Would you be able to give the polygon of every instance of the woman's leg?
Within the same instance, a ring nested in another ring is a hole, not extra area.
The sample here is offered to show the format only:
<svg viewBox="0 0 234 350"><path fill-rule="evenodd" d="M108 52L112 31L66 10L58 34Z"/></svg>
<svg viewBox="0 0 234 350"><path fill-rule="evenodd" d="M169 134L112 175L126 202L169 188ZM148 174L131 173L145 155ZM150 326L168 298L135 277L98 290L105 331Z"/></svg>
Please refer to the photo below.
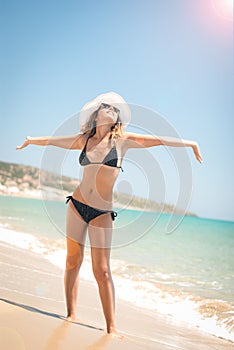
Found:
<svg viewBox="0 0 234 350"><path fill-rule="evenodd" d="M83 258L84 246L83 246L68 238L67 239L67 251L66 266L64 278L65 291L67 310L67 320L76 320L76 307L78 292L79 276L79 272L82 262Z"/></svg>
<svg viewBox="0 0 234 350"><path fill-rule="evenodd" d="M116 333L115 320L115 296L114 287L111 274L110 267L109 263L110 249L104 248L91 248L92 254L93 271L99 288L99 293L106 322L107 329L107 333Z"/></svg>
<svg viewBox="0 0 234 350"><path fill-rule="evenodd" d="M67 310L67 320L71 320L71 321L76 319L76 307L78 292L79 276L79 272L83 259L84 251L84 247L85 237L87 225L75 211L70 203L67 212L67 221L66 230L67 240L66 238L67 248L66 267L65 271L64 280L65 291Z"/></svg>
<svg viewBox="0 0 234 350"><path fill-rule="evenodd" d="M112 220L110 214L104 214L93 220L89 227L89 235L91 246L93 272L99 287L99 293L103 309L104 315L106 320L107 330L108 333L116 333L115 320L115 298L114 285L112 279L110 267L110 261L111 241L113 229L113 225Z"/></svg>

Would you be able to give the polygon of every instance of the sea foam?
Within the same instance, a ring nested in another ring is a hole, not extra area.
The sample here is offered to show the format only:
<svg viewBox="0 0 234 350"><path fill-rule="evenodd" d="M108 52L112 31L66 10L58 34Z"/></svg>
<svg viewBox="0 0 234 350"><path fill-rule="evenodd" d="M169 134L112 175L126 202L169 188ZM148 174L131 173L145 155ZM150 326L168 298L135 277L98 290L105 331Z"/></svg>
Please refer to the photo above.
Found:
<svg viewBox="0 0 234 350"><path fill-rule="evenodd" d="M112 267L117 297L123 300L131 303L140 308L171 316L173 320L178 322L182 321L199 327L204 331L217 336L234 342L234 311L229 308L224 302L196 297L188 293L179 291L170 287L166 284L143 280L139 277L127 275L124 272L125 261L112 259ZM39 254L64 271L66 252L64 239L59 242L44 238L39 238L27 233L17 232L1 226L0 231L0 241L14 246L23 249ZM80 273L81 278L88 281L95 282L92 271L90 253L86 252L83 264ZM165 274L162 276L165 281L170 277ZM206 310L216 310L216 312L209 312Z"/></svg>

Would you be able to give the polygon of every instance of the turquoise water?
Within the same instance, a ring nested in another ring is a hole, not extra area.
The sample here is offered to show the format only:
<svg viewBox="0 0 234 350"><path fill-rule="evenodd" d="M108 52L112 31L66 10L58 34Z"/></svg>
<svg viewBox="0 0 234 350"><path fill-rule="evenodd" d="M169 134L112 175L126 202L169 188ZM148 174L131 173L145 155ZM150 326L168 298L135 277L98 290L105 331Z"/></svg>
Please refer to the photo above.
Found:
<svg viewBox="0 0 234 350"><path fill-rule="evenodd" d="M122 248L118 253L118 257L146 268L148 278L167 283L186 291L192 291L201 296L221 299L233 303L234 285L234 223L191 217L185 217L177 229L171 235L165 235L164 230L168 219L168 215L162 215L158 223L149 233L126 249ZM161 279L158 277L159 273L163 274Z"/></svg>
<svg viewBox="0 0 234 350"><path fill-rule="evenodd" d="M57 227L51 221L46 209L44 201L40 200L16 197L0 196L0 223L5 226L6 226L15 230L33 234L34 235L43 236L53 238L61 238L61 234L59 232ZM53 206L53 211L56 212L57 220L57 225L61 224L62 228L64 226L65 216L65 212L66 208L64 204L60 202L51 201L46 205Z"/></svg>
<svg viewBox="0 0 234 350"><path fill-rule="evenodd" d="M192 290L199 295L207 297L212 296L232 303L234 292L234 249L234 222L230 222L192 217L184 217L180 225L170 234L165 234L170 215L147 212L142 214L138 211L130 210L124 210L119 213L116 222L116 236L120 235L117 227L121 228L127 238L121 246L112 248L112 258L121 260L125 262L125 274L132 274L133 270L138 277L142 277L141 272L150 280L155 280L178 287L183 290ZM60 239L64 238L66 207L65 203L52 201L46 202L41 200L33 199L0 196L0 223L6 227L38 236ZM149 220L149 226L155 221L154 226L146 233L147 224L140 227L137 219L140 215L140 222ZM126 223L129 219L132 224L131 232Z"/></svg>
<svg viewBox="0 0 234 350"><path fill-rule="evenodd" d="M139 306L157 310L176 316L178 315L178 307L184 308L188 306L188 300L192 302L191 309L191 316L195 307L202 313L201 319L214 317L220 326L224 327L228 334L233 332L234 328L234 296L234 222L230 222L192 217L184 217L176 229L170 234L166 233L170 215L119 209L119 214L115 222L115 227L112 254L112 268L115 281L121 297L135 303ZM44 242L47 237L55 250L57 246L63 248L66 210L65 202L44 201L40 200L23 198L0 196L0 224L3 228L31 234ZM57 243L61 241L61 247ZM211 332L217 334L217 330Z"/></svg>

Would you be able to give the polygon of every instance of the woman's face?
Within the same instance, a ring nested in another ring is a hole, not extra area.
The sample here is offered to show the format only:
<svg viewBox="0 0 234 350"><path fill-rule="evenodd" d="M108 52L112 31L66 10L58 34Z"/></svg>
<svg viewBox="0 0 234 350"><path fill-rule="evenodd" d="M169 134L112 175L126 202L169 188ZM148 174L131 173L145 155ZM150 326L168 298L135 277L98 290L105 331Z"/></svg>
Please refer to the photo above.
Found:
<svg viewBox="0 0 234 350"><path fill-rule="evenodd" d="M116 107L106 104L101 104L97 117L97 121L102 122L100 123L111 124L111 125L115 124L118 118L118 110Z"/></svg>

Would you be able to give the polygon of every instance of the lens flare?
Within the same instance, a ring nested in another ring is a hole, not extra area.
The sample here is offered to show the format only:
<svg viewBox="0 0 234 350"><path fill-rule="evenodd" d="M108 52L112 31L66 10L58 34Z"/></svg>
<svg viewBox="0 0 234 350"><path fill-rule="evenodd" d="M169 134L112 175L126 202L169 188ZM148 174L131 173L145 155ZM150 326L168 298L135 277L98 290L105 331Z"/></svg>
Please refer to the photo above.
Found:
<svg viewBox="0 0 234 350"><path fill-rule="evenodd" d="M233 0L212 0L212 4L215 11L218 15L224 19L228 20L232 20L233 18Z"/></svg>

